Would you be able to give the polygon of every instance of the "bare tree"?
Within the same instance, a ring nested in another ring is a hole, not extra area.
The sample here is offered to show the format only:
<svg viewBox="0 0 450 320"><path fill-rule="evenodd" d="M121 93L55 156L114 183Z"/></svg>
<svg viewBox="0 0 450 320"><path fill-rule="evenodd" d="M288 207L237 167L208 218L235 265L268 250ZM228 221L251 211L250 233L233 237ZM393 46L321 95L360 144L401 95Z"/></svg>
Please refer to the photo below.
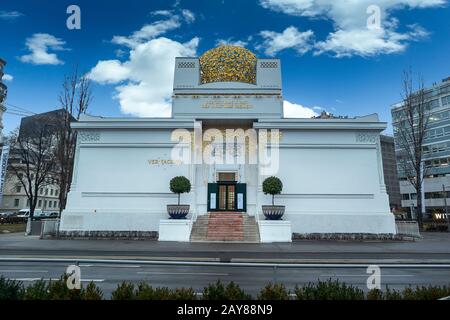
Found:
<svg viewBox="0 0 450 320"><path fill-rule="evenodd" d="M61 106L64 111L63 119L59 125L57 133L57 162L58 166L59 196L59 208L60 214L65 207L67 200L67 195L70 190L70 186L72 182L72 175L76 145L76 132L71 127L72 121L78 121L81 115L85 113L92 99L91 83L87 77L79 74L77 67L71 75L65 77L59 97L59 101Z"/></svg>
<svg viewBox="0 0 450 320"><path fill-rule="evenodd" d="M9 161L9 167L20 185L24 188L29 204L30 214L28 220L30 221L34 218L34 213L37 203L39 190L52 183L55 178L55 171L54 134L53 136L54 125L45 118L40 118L38 123L31 124L25 131L15 130L10 137L9 141L11 148L11 153Z"/></svg>
<svg viewBox="0 0 450 320"><path fill-rule="evenodd" d="M428 126L429 120L429 105L426 101L424 85L423 79L420 76L416 87L414 83L411 70L404 72L402 99L403 103L402 112L398 126L395 129L395 136L400 150L398 160L403 174L415 189L417 196L416 217L421 228L423 223L422 210L422 204L424 200L422 197L422 189L426 169L423 163L423 143Z"/></svg>

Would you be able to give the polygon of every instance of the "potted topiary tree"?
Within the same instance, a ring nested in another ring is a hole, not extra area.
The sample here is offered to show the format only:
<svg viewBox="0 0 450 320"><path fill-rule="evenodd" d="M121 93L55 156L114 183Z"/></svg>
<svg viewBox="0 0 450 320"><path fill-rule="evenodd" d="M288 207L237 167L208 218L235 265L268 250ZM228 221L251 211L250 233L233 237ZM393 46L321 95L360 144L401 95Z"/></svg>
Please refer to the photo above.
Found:
<svg viewBox="0 0 450 320"><path fill-rule="evenodd" d="M285 206L274 205L274 199L275 195L280 194L283 188L283 184L279 178L273 176L266 178L263 182L263 186L262 184L264 194L268 194L272 195L272 205L263 205L262 210L267 220L280 220L285 212Z"/></svg>
<svg viewBox="0 0 450 320"><path fill-rule="evenodd" d="M182 176L178 176L171 179L170 184L170 191L178 195L178 205L167 205L167 211L172 219L185 219L189 212L190 206L188 205L180 205L180 195L183 193L189 193L191 189L191 184L188 178Z"/></svg>

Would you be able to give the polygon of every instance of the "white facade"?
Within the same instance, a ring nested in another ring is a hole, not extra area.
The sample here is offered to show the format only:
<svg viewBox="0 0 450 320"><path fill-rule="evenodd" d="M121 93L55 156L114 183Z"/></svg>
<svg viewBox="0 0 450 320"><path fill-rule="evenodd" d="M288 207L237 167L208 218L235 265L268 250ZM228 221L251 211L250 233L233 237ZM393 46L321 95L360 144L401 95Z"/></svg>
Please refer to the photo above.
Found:
<svg viewBox="0 0 450 320"><path fill-rule="evenodd" d="M86 116L72 126L79 132L74 171L73 184L69 193L67 207L62 216L60 231L157 231L167 226L166 204L175 204L177 197L168 191L170 178L181 175L188 177L192 184L191 193L181 195L181 203L190 205L189 222L175 227L190 230L197 216L206 214L213 208L208 188L217 181L219 173L234 173L238 184L243 185L245 197L238 199L241 210L263 222L261 206L271 203L271 197L262 193L262 182L266 176L260 174L261 164L197 164L192 161L181 163L173 160L172 151L177 142L170 137L175 129L185 129L193 134L195 128L224 130L241 128L255 130L258 134L264 130L278 129L280 133L279 148L279 168L273 174L281 179L284 186L282 194L276 197L275 203L286 206L284 226L267 233L270 224L264 223L265 233L279 238L279 230L295 233L350 233L395 234L394 218L390 211L383 175L379 134L387 126L374 115L352 119L283 119L280 61L276 59L257 59L256 84L236 82L220 82L201 84L199 58L178 58L176 61L172 118L107 118ZM273 150L272 144L267 149ZM290 234L283 238L290 239Z"/></svg>

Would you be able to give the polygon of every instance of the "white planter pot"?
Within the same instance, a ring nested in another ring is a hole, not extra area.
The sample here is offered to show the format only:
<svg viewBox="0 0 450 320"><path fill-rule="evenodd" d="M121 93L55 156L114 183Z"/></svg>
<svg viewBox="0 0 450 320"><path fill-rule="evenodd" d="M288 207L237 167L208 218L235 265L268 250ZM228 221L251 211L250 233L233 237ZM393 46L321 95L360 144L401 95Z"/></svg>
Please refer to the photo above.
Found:
<svg viewBox="0 0 450 320"><path fill-rule="evenodd" d="M259 228L260 238L260 242L264 243L283 242L292 242L292 230L290 221L278 220L261 220L258 222Z"/></svg>
<svg viewBox="0 0 450 320"><path fill-rule="evenodd" d="M190 242L190 235L192 227L192 223L191 220L169 219L171 220L160 220L159 225L159 234L158 241L169 241L186 242Z"/></svg>

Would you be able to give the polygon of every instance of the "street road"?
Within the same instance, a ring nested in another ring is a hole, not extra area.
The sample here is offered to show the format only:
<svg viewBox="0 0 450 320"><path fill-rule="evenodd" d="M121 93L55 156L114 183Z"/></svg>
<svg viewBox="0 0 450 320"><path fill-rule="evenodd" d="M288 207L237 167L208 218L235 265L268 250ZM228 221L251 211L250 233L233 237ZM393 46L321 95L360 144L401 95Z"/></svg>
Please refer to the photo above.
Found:
<svg viewBox="0 0 450 320"><path fill-rule="evenodd" d="M166 286L170 288L181 287L191 287L197 292L201 292L207 284L220 280L226 283L232 281L237 283L248 292L254 295L267 283L276 281L282 283L290 289L294 289L296 285L300 285L319 280L335 279L366 289L367 274L365 269L361 268L313 269L279 269L275 272L270 268L255 267L205 266L153 266L137 264L120 265L112 264L94 264L80 263L82 284L93 281L103 290L105 297L109 297L112 291L123 281L129 281L137 284L144 281L154 286ZM411 285L437 285L450 284L450 268L438 269L400 268L402 269L382 269L381 280L383 288L387 285L391 288L398 289ZM65 271L68 264L52 262L0 262L0 274L7 278L19 280L27 285L41 279L58 279Z"/></svg>

